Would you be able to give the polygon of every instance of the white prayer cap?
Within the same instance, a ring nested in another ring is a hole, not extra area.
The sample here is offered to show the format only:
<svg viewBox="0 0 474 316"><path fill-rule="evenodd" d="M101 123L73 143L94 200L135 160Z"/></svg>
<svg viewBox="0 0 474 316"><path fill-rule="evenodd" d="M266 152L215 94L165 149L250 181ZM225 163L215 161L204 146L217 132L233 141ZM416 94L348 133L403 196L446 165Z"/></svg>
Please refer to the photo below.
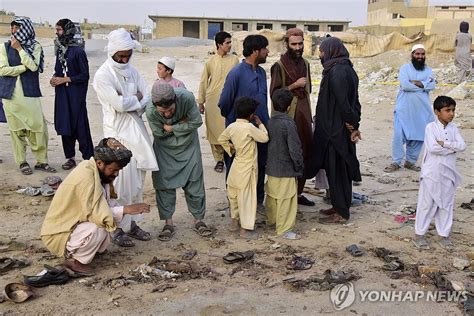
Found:
<svg viewBox="0 0 474 316"><path fill-rule="evenodd" d="M116 52L128 50L136 48L136 41L133 40L131 34L127 30L123 28L119 28L109 33L108 38L108 44L106 47L109 56L113 56Z"/></svg>
<svg viewBox="0 0 474 316"><path fill-rule="evenodd" d="M174 72L175 66L175 59L171 57L164 56L159 60L159 64L160 63L173 70Z"/></svg>
<svg viewBox="0 0 474 316"><path fill-rule="evenodd" d="M418 49L422 49L425 50L425 49L424 45L420 44L416 44L412 47L411 52L413 53L414 51Z"/></svg>

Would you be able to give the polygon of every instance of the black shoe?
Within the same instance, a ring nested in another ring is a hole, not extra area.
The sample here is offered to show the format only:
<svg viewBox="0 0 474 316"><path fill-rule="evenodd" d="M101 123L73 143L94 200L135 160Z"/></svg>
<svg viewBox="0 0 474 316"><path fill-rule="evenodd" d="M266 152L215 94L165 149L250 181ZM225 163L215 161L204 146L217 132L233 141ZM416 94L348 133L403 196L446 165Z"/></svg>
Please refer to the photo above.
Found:
<svg viewBox="0 0 474 316"><path fill-rule="evenodd" d="M298 204L301 205L310 206L314 206L315 204L316 203L306 198L305 196L301 195L302 196L298 196Z"/></svg>
<svg viewBox="0 0 474 316"><path fill-rule="evenodd" d="M46 273L42 275L36 276L24 276L24 283L33 287L43 287L56 284L64 284L69 281L69 276L66 270L64 269L53 268L48 266L46 269Z"/></svg>

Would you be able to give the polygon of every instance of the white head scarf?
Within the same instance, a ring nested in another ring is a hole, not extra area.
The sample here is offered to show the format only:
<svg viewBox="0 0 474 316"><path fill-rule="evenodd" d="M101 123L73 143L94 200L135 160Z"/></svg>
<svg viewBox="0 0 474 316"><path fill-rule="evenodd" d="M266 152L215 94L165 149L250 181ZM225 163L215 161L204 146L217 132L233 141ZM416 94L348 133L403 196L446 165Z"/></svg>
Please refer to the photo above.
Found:
<svg viewBox="0 0 474 316"><path fill-rule="evenodd" d="M136 41L132 39L131 34L127 30L123 28L119 28L109 33L108 38L108 45L104 48L107 50L108 58L107 62L116 72L125 77L129 77L130 73L130 61L126 64L116 63L112 58L113 55L119 51L134 50L137 46Z"/></svg>

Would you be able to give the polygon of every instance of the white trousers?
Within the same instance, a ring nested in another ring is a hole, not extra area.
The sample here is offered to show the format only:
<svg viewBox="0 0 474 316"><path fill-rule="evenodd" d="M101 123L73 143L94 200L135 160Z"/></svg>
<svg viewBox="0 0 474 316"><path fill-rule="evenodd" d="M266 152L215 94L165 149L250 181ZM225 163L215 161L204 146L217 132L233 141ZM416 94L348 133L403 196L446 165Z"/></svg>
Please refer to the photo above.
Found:
<svg viewBox="0 0 474 316"><path fill-rule="evenodd" d="M443 185L438 185L432 180L424 178L425 179L420 180L420 185L416 215L415 224L415 231L416 235L425 235L433 218L435 219L435 224L438 235L444 237L448 237L450 234L453 221L453 211L455 191L454 185L446 183ZM438 203L434 200L445 202L443 203ZM440 206L439 204L445 204Z"/></svg>

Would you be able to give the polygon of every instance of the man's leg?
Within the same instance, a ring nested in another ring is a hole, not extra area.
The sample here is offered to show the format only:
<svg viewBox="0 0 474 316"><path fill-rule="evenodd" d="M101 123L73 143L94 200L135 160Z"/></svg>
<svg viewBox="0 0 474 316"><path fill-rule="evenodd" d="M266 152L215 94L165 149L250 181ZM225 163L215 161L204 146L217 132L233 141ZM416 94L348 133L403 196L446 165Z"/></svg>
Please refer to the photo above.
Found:
<svg viewBox="0 0 474 316"><path fill-rule="evenodd" d="M174 189L156 190L155 189L157 205L159 213L160 220L165 220L165 224L173 225L172 217L175 211L176 203L176 189L172 188Z"/></svg>
<svg viewBox="0 0 474 316"><path fill-rule="evenodd" d="M406 146L406 161L414 165L415 165L417 161L421 151L423 147L423 141L409 140L411 141L407 141Z"/></svg>
<svg viewBox="0 0 474 316"><path fill-rule="evenodd" d="M394 125L392 143L392 162L397 165L401 166L403 159L405 155L404 145L406 141L402 126L398 121L398 120L395 115L394 121Z"/></svg>
<svg viewBox="0 0 474 316"><path fill-rule="evenodd" d="M352 199L352 180L349 176L346 163L342 157L337 152L335 148L331 145L329 145L327 151L325 164L325 168L331 193L331 204L338 214L346 220L350 218L350 214L349 210Z"/></svg>
<svg viewBox="0 0 474 316"><path fill-rule="evenodd" d="M258 164L257 187L257 204L259 205L263 204L265 196L265 192L264 188L265 182L265 168L267 159L268 145L267 143L257 143L258 155Z"/></svg>
<svg viewBox="0 0 474 316"><path fill-rule="evenodd" d="M79 145L79 149L82 154L82 159L86 160L90 159L94 154L94 146L92 141L89 123L87 115L87 111L84 111L79 117L77 133L77 138Z"/></svg>
<svg viewBox="0 0 474 316"><path fill-rule="evenodd" d="M93 259L96 254L105 251L110 242L110 234L103 228L99 228L96 224L89 222L84 222L76 226L66 245L66 257L69 258L65 264L69 268L78 272L92 272L88 265Z"/></svg>
<svg viewBox="0 0 474 316"><path fill-rule="evenodd" d="M11 142L12 140L13 153L16 164L19 165L24 162L26 162L26 147L27 143L25 139L26 135L26 130L24 130L14 131L10 130Z"/></svg>
<svg viewBox="0 0 474 316"><path fill-rule="evenodd" d="M66 159L73 159L74 161L75 155L75 148L76 138L72 136L68 136L62 135L61 138L62 139L63 151Z"/></svg>
<svg viewBox="0 0 474 316"><path fill-rule="evenodd" d="M222 161L224 161L224 150L222 146L218 144L210 144L212 153L215 161L217 162Z"/></svg>
<svg viewBox="0 0 474 316"><path fill-rule="evenodd" d="M183 188L188 209L194 218L196 222L203 220L205 215L206 202L205 195L204 182L203 177L199 177L198 179L193 181L189 180Z"/></svg>

